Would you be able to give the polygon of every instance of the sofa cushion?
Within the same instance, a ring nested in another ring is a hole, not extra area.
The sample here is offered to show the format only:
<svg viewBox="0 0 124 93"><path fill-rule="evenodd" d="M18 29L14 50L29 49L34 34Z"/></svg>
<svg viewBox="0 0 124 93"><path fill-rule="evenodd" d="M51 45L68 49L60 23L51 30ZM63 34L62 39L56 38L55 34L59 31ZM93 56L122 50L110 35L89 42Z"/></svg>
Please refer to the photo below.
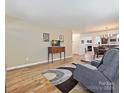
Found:
<svg viewBox="0 0 124 93"><path fill-rule="evenodd" d="M112 81L113 81L114 78L117 73L117 71L119 67L119 59L118 61L119 57L119 50L117 49L110 49L106 54L103 59L103 64L101 64L98 68L99 72L100 71Z"/></svg>

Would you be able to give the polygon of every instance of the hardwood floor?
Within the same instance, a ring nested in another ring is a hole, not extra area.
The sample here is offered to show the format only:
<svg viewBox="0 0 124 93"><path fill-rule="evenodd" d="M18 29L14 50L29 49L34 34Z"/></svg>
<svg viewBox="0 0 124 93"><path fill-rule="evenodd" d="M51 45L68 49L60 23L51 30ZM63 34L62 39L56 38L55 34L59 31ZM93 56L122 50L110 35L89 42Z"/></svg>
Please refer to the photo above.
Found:
<svg viewBox="0 0 124 93"><path fill-rule="evenodd" d="M75 56L72 58L66 59L66 61L56 61L53 63L42 64L28 67L23 68L9 71L7 71L6 76L6 93L61 93L56 87L49 82L46 78L41 75L42 72L52 68L55 68L64 66L68 64L75 63L80 63L80 58L79 56Z"/></svg>

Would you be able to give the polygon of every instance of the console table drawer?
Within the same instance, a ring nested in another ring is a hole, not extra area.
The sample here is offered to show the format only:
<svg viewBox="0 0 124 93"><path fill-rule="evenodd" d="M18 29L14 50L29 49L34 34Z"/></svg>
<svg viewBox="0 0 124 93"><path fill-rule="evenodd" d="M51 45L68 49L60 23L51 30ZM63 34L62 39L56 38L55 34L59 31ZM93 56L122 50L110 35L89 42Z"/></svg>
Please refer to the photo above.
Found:
<svg viewBox="0 0 124 93"><path fill-rule="evenodd" d="M58 48L52 48L52 52L55 53L60 53L60 49Z"/></svg>
<svg viewBox="0 0 124 93"><path fill-rule="evenodd" d="M65 51L65 47L61 47L61 50L59 51L64 52Z"/></svg>

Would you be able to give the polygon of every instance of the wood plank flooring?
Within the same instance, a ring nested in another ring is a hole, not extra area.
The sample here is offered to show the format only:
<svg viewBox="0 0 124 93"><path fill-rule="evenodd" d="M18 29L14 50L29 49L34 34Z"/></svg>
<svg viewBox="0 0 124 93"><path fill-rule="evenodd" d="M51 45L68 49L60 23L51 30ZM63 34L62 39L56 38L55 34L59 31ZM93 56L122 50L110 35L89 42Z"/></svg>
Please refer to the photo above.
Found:
<svg viewBox="0 0 124 93"><path fill-rule="evenodd" d="M49 82L46 78L41 75L42 72L47 70L50 69L64 66L65 65L73 63L80 63L80 61L78 60L80 60L79 56L75 56L75 57L67 59L65 60L67 61L60 60L62 61L57 61L53 63L42 64L28 67L23 68L9 71L7 71L6 76L6 93L61 93L56 87Z"/></svg>

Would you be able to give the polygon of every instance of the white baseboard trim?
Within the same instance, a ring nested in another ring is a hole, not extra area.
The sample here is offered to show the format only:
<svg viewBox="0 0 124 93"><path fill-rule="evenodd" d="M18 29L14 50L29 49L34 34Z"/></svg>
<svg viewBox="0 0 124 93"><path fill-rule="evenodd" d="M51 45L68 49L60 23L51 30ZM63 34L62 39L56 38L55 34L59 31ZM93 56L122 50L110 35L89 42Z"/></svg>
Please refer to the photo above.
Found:
<svg viewBox="0 0 124 93"><path fill-rule="evenodd" d="M45 61L41 61L33 63L22 65L18 66L10 67L6 69L7 71L17 69L30 66L41 64L49 62L47 61L49 60L43 60ZM60 58L55 58L57 59L53 59L53 61L55 61L60 60L60 59ZM72 58L71 57L73 56L68 56L66 57L65 58ZM52 60L50 60L48 61L51 62ZM62 58L61 59L64 59L64 58L65 57Z"/></svg>

